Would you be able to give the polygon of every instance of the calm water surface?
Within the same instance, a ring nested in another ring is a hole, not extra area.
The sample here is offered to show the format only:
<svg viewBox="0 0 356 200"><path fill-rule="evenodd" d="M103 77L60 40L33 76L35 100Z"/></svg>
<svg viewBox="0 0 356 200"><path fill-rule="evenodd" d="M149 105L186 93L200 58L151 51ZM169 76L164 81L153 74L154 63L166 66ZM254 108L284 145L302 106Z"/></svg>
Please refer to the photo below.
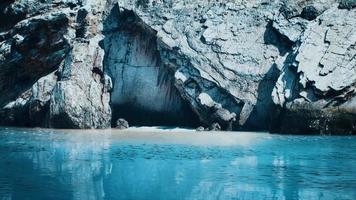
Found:
<svg viewBox="0 0 356 200"><path fill-rule="evenodd" d="M356 137L287 136L271 135L263 133L236 133L224 134L198 133L192 132L147 130L146 132L138 131L70 131L34 129L16 129L0 128L0 199L131 199L135 200L146 199L200 199L205 200L214 199L356 199Z"/></svg>

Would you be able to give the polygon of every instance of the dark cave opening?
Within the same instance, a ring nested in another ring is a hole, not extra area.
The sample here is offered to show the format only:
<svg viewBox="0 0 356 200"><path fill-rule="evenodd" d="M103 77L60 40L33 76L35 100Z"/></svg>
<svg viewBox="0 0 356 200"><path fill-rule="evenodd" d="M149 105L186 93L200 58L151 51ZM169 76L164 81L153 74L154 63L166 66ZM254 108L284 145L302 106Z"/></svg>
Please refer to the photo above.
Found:
<svg viewBox="0 0 356 200"><path fill-rule="evenodd" d="M179 113L174 113L153 111L147 110L144 107L138 106L132 103L127 103L119 105L112 105L112 126L115 127L117 119L123 118L129 122L130 126L159 126L178 127L197 128L200 124L199 120L195 113L193 113L187 102L184 106Z"/></svg>
<svg viewBox="0 0 356 200"><path fill-rule="evenodd" d="M145 23L130 10L125 10L121 11L117 5L113 7L104 24L105 39L102 43L105 51L104 66L104 71L112 78L113 88L111 95L112 121L112 126L115 127L118 119L123 118L129 122L130 126L159 126L182 127L189 127L194 128L200 126L200 120L187 101L184 100L177 89L174 84L174 71L162 63L158 49L157 43L157 39L155 31L145 26Z"/></svg>

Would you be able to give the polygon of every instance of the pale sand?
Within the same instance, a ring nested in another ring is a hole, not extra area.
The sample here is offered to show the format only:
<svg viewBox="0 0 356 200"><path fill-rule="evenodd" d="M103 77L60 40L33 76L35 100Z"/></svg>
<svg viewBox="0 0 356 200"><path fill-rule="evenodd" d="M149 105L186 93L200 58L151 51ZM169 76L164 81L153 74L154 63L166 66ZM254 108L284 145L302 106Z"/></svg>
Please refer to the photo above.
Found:
<svg viewBox="0 0 356 200"><path fill-rule="evenodd" d="M261 141L272 138L272 135L267 133L245 132L200 132L190 129L186 129L174 128L170 129L157 127L132 127L125 130L110 129L98 130L63 130L41 129L37 129L44 132L49 131L53 133L60 133L72 138L70 140L83 140L87 139L92 140L110 140L110 142L127 142L138 143L161 144L173 144L196 145L221 146L228 146L241 145L246 146Z"/></svg>

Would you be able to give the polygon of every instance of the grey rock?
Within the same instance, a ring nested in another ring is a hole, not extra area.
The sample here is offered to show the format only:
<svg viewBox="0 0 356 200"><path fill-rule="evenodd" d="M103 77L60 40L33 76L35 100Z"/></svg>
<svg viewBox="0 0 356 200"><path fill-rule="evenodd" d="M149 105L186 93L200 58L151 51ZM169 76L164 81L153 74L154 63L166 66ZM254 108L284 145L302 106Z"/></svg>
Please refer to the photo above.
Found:
<svg viewBox="0 0 356 200"><path fill-rule="evenodd" d="M95 37L88 41L75 41L70 54L68 54L64 62L64 66L61 72L61 77L56 86L51 97L50 108L50 126L56 128L62 127L69 128L106 128L111 126L111 109L109 104L110 100L110 82L107 76L104 76L102 63L103 63L104 51L97 45L100 39L100 38Z"/></svg>
<svg viewBox="0 0 356 200"><path fill-rule="evenodd" d="M209 126L209 131L221 131L221 125L220 127L219 123L214 123Z"/></svg>
<svg viewBox="0 0 356 200"><path fill-rule="evenodd" d="M127 129L129 128L129 124L125 119L119 118L116 122L116 126L115 128L123 130L121 129Z"/></svg>
<svg viewBox="0 0 356 200"><path fill-rule="evenodd" d="M119 5L122 11L127 13L134 12L134 22L128 27L137 27L133 30L142 30L157 42L156 49L159 59L160 73L173 78L174 89L179 91L174 95L188 103L192 113L196 114L200 121L207 126L214 122L219 122L224 128L228 127L231 121L239 121L243 124L237 126L247 128L252 126L259 127L268 127L268 112L255 112L263 108L272 108L271 92L278 75L274 70L270 70L275 63L275 59L279 57L281 49L284 54L288 49L283 42L278 40L278 36L268 26L269 20L278 4L273 3L261 4L261 1L251 2L240 2L244 5L240 8L233 3L222 5L213 2L199 1L202 6L195 8L187 1L181 1L171 4L162 2L156 3L154 7L149 6L145 9L140 9L128 1L120 1ZM261 87L266 87L267 91L262 93L258 98L257 92ZM167 21L157 13L166 13L166 15L179 17L167 17ZM167 101L163 99L153 104L149 104L150 106ZM245 104L250 106L245 106L244 112L239 116ZM262 119L262 123L256 123L257 119ZM208 100L212 102L202 101L202 97ZM191 24L191 28L187 28L186 24ZM268 31L275 35L266 35ZM133 40L130 44L137 44ZM114 80L114 94L116 85ZM154 85L155 79L151 79ZM265 85L259 85L263 81ZM116 93L120 94L120 90Z"/></svg>
<svg viewBox="0 0 356 200"><path fill-rule="evenodd" d="M22 93L27 90L40 78L56 70L70 48L67 40L62 36L65 34L68 23L68 19L65 14L59 13L49 13L45 15L24 20L15 25L11 31L5 33L0 41L0 89L5 95L0 95L0 107L2 107L17 97Z"/></svg>
<svg viewBox="0 0 356 200"><path fill-rule="evenodd" d="M205 128L202 126L198 126L200 127L196 128L196 131L200 132L205 131Z"/></svg>
<svg viewBox="0 0 356 200"><path fill-rule="evenodd" d="M11 118L15 125L38 126L60 128L106 128L111 126L110 92L112 85L109 77L103 73L103 62L104 52L100 47L99 42L104 38L101 34L100 24L105 13L106 3L88 1L84 3L77 1L35 1L30 0L5 3L0 4L0 17L18 16L1 27L0 42L0 89L8 95L0 95L0 107L3 107L3 112L17 110L15 117L3 115L4 124L9 124L7 118ZM24 118L23 123L18 123L17 118ZM53 73L43 80L39 78L51 73ZM26 93L26 104L21 100ZM32 87L32 92L28 89Z"/></svg>
<svg viewBox="0 0 356 200"><path fill-rule="evenodd" d="M40 79L33 85L32 90L32 96L29 103L29 119L31 123L32 126L37 126L48 127L49 125L48 116L50 100L53 91L55 86L57 83L57 77L54 72Z"/></svg>
<svg viewBox="0 0 356 200"><path fill-rule="evenodd" d="M140 21L137 19L132 11L124 10L120 12L119 7L116 6L105 22L104 30L105 30L104 48L106 52L104 61L107 73L113 80L113 88L111 96L111 102L113 109L113 122L119 117L123 117L133 123L139 119L141 123L152 123L152 118L160 125L189 125L180 123L191 117L192 113L188 105L183 101L174 85L174 80L169 71L160 61L159 53L157 51L157 39L149 28L136 26ZM120 29L117 28L118 24L122 24ZM167 24L166 31L170 29ZM117 23L111 24L112 20Z"/></svg>
<svg viewBox="0 0 356 200"><path fill-rule="evenodd" d="M0 4L0 21L2 22L0 26L0 30L5 29L7 29L12 26L26 17L27 13L27 5L19 2L3 1Z"/></svg>
<svg viewBox="0 0 356 200"><path fill-rule="evenodd" d="M339 8L342 9L351 9L356 7L356 0L341 0L339 4Z"/></svg>
<svg viewBox="0 0 356 200"><path fill-rule="evenodd" d="M289 41L295 43L299 40L301 36L307 27L308 23L308 21L302 18L298 17L290 19L286 19L283 15L279 15L274 18L273 23L273 28L284 37L288 38Z"/></svg>
<svg viewBox="0 0 356 200"><path fill-rule="evenodd" d="M107 128L113 126L120 116L135 124L161 125L208 126L216 122L224 130L267 130L272 126L273 130L330 133L334 132L355 133L355 34L355 17L354 1L318 0L279 0L275 1L257 0L230 0L222 2L199 0L193 2L188 0L170 1L133 0L101 1L58 0L52 1L19 0L0 2L0 20L12 18L0 25L0 89L4 95L0 95L0 123L5 124L62 128Z"/></svg>
<svg viewBox="0 0 356 200"><path fill-rule="evenodd" d="M16 100L10 102L6 105L0 110L0 123L1 125L14 126L30 126L29 120L28 109L29 102L32 94L31 95L31 90L28 90L20 94Z"/></svg>
<svg viewBox="0 0 356 200"><path fill-rule="evenodd" d="M282 0L282 5L280 9L280 12L285 18L290 19L297 17L301 17L308 20L313 20L315 19L326 10L333 6L337 1L335 0L315 0L311 1L307 0Z"/></svg>
<svg viewBox="0 0 356 200"><path fill-rule="evenodd" d="M48 118L49 102L52 92L57 80L56 74L53 73L41 78L28 90L23 93L15 100L9 103L3 107L0 111L1 121L0 119L0 124L10 125L25 126L48 127Z"/></svg>
<svg viewBox="0 0 356 200"><path fill-rule="evenodd" d="M340 10L335 7L326 11L319 17L319 21L314 23L309 24L308 28L301 39L300 45L296 46L295 56L295 64L287 63L285 69L278 81L273 93L274 101L284 108L283 115L278 123L281 129L277 131L311 132L328 134L345 133L351 134L355 132L355 110L349 106L344 107L344 104L350 105L350 99L355 96L356 64L355 56L356 54L355 48L356 38L354 33L356 12L354 11Z"/></svg>

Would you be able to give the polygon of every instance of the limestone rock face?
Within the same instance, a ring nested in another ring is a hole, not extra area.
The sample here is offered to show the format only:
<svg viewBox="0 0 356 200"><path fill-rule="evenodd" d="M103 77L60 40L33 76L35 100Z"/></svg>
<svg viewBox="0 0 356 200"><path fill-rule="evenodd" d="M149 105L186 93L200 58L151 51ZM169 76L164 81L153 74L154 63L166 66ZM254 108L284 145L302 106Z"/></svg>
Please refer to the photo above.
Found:
<svg viewBox="0 0 356 200"><path fill-rule="evenodd" d="M354 1L334 0L229 0L221 2L202 0L191 1L155 0L63 0L47 1L20 0L0 2L0 20L12 17L0 26L0 89L8 95L0 95L0 124L65 128L108 128L119 118L124 118L134 125L157 125L208 126L218 123L224 130L268 130L282 132L311 133L355 133L356 126L355 107L355 86L356 82L355 45L356 12Z"/></svg>
<svg viewBox="0 0 356 200"><path fill-rule="evenodd" d="M104 26L105 39L104 40L105 57L104 61L105 65L105 70L113 81L113 90L111 96L111 102L113 110L112 121L116 121L119 118L126 118L130 123L144 125L172 125L170 126L184 125L188 126L197 121L188 104L182 98L174 85L174 79L173 72L161 62L160 54L157 48L157 39L155 35L149 27L142 27L138 24L140 22L133 12L126 10L120 11L117 5L105 21Z"/></svg>
<svg viewBox="0 0 356 200"><path fill-rule="evenodd" d="M134 13L133 22L127 21L125 25L145 31L150 37L154 37L157 44L153 48L157 55L161 73L167 72L173 84L179 95L184 101L189 103L190 108L198 117L200 122L206 126L216 122L227 128L233 121L236 128L247 127L259 129L268 127L269 115L274 107L271 97L271 92L279 74L274 60L281 54L286 53L289 44L285 45L271 27L268 19L273 16L272 12L274 7L278 7L278 3L264 4L260 1L252 2L242 2L238 3L230 2L222 4L205 1L198 1L193 5L188 1L181 1L169 1L163 2L153 1L143 5L138 5L131 1L119 1L118 12Z"/></svg>
<svg viewBox="0 0 356 200"><path fill-rule="evenodd" d="M356 81L356 37L355 30L356 14L355 10L340 10L335 7L326 11L314 22L310 24L299 41L291 55L294 57L294 63L287 63L276 85L273 95L275 102L285 109L279 122L282 129L287 131L290 129L300 132L311 130L329 134L337 132L342 133L354 133L356 124L354 103L352 103L356 93L355 87Z"/></svg>
<svg viewBox="0 0 356 200"><path fill-rule="evenodd" d="M110 89L110 79L103 71L103 64L104 50L98 45L102 38L100 23L105 14L106 2L65 0L47 1L23 0L19 1L6 1L0 4L0 18L7 22L0 24L0 88L2 92L0 96L1 116L0 123L6 125L17 125L62 128L105 128L111 126ZM12 20L4 20L9 17Z"/></svg>

